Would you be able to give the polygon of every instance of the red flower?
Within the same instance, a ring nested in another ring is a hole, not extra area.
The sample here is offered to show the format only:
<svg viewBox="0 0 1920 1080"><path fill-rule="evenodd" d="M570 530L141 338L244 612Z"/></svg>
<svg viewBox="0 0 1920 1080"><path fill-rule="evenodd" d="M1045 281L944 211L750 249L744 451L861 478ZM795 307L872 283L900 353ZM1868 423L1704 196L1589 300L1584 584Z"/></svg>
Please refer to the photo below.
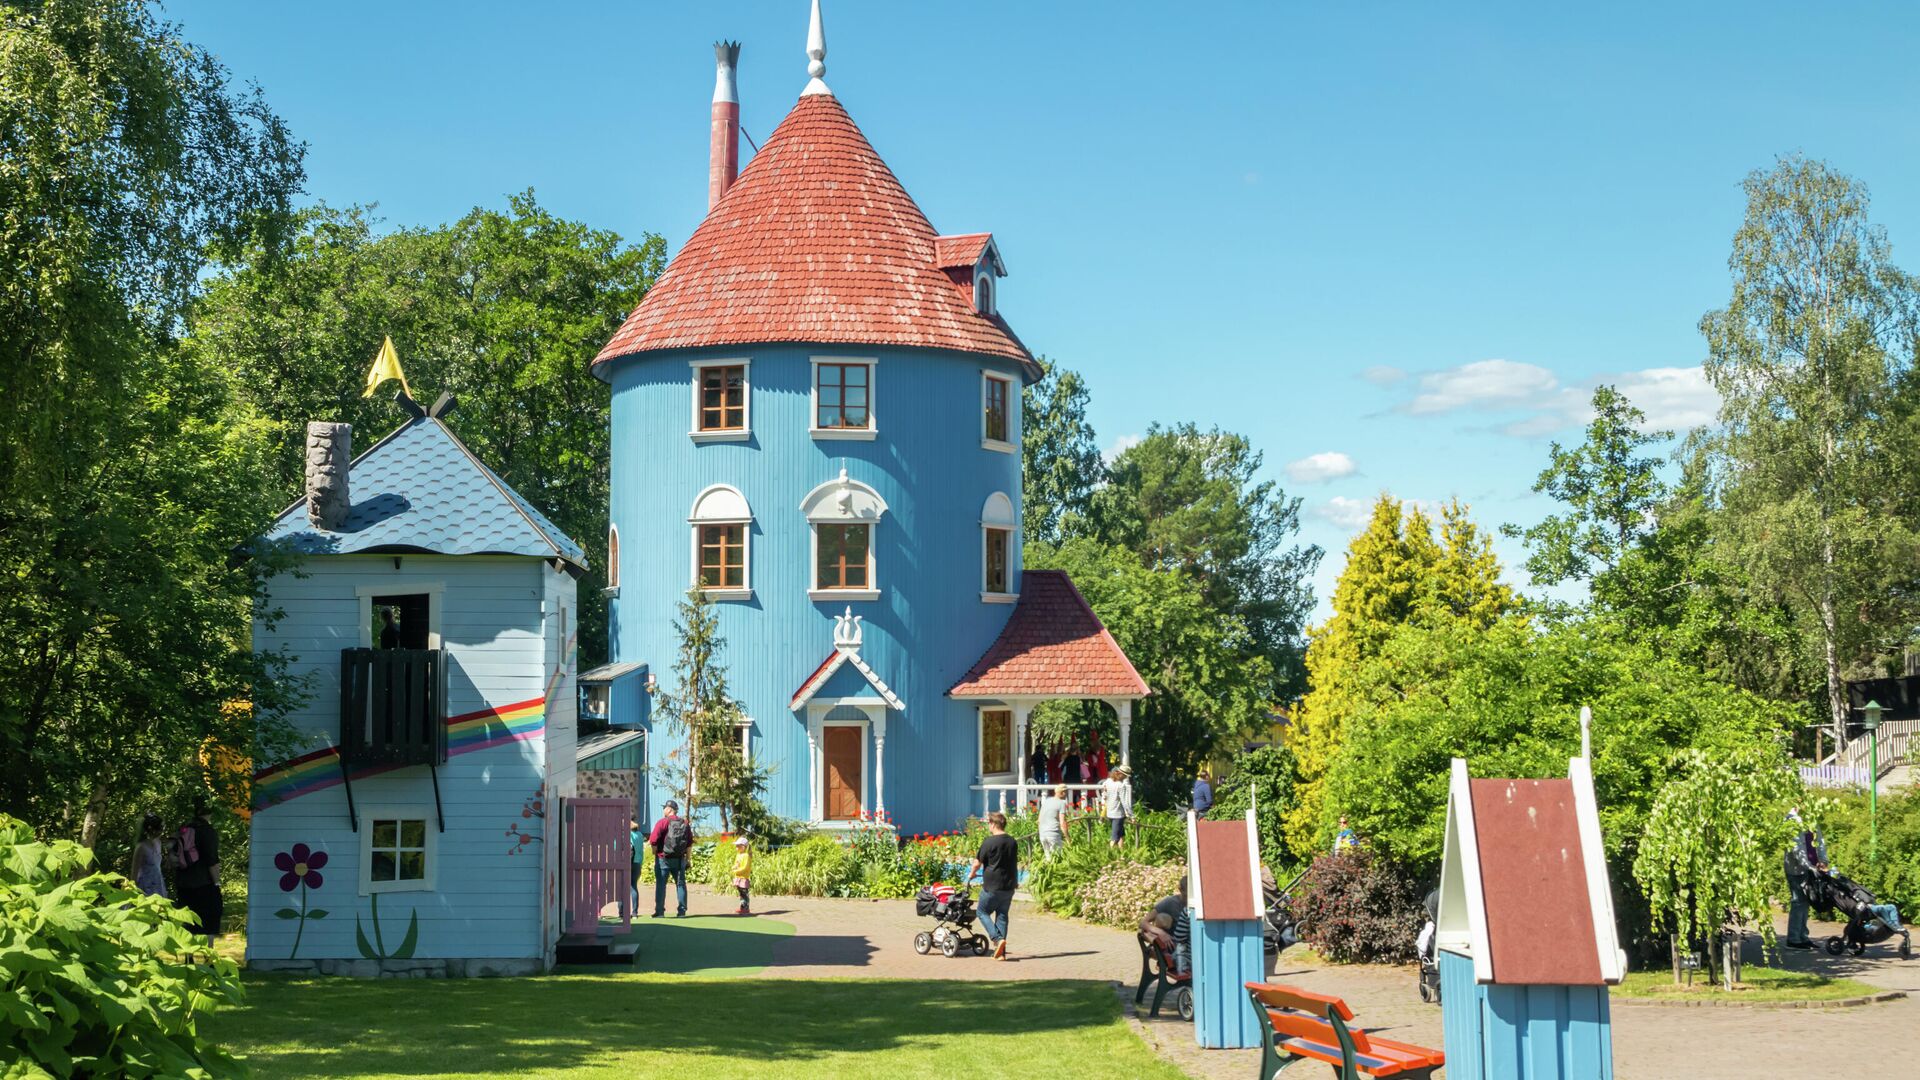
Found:
<svg viewBox="0 0 1920 1080"><path fill-rule="evenodd" d="M313 851L304 843L296 843L290 852L279 853L274 858L275 867L283 872L279 885L283 891L290 892L302 884L311 889L318 889L323 883L323 878L319 871L327 864L328 856L325 851Z"/></svg>

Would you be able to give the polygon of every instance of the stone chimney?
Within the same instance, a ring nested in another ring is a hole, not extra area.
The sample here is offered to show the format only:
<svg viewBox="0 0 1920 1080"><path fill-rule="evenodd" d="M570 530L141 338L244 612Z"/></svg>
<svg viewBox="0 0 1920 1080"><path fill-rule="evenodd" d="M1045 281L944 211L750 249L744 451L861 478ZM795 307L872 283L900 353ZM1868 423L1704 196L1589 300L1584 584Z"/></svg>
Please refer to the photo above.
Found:
<svg viewBox="0 0 1920 1080"><path fill-rule="evenodd" d="M329 531L342 531L351 506L349 488L349 468L352 457L351 424L330 422L310 422L307 427L305 471L305 483L309 520L315 527Z"/></svg>
<svg viewBox="0 0 1920 1080"><path fill-rule="evenodd" d="M715 42L716 67L716 82L711 111L709 196L709 211L713 208L733 185L739 170L740 110L737 87L737 64L740 48L739 42Z"/></svg>

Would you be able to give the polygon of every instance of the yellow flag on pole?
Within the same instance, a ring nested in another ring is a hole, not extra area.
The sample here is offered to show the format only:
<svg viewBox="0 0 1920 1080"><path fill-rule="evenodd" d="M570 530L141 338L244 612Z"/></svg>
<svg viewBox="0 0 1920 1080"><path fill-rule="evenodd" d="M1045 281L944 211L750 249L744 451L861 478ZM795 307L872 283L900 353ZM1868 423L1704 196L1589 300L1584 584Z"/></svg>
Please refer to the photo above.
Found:
<svg viewBox="0 0 1920 1080"><path fill-rule="evenodd" d="M393 378L400 381L410 399L412 395L390 336L386 336L380 349L367 375L365 392L362 397L371 397L382 383Z"/></svg>

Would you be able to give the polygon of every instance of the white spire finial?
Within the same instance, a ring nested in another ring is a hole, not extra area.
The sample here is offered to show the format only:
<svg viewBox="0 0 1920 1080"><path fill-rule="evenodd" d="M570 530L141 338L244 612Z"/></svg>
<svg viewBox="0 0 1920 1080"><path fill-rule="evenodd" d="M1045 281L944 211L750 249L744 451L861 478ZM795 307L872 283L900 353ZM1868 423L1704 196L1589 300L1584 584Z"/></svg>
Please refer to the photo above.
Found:
<svg viewBox="0 0 1920 1080"><path fill-rule="evenodd" d="M1581 742L1580 758L1590 760L1590 740L1591 710L1589 706L1583 705L1580 710L1579 719Z"/></svg>
<svg viewBox="0 0 1920 1080"><path fill-rule="evenodd" d="M849 605L843 615L835 617L834 644L837 649L857 652L860 648L862 635L860 625L863 617L852 615Z"/></svg>
<svg viewBox="0 0 1920 1080"><path fill-rule="evenodd" d="M831 91L824 82L826 47L819 0L813 0L812 5L807 48L809 81L801 96L818 95L831 95Z"/></svg>

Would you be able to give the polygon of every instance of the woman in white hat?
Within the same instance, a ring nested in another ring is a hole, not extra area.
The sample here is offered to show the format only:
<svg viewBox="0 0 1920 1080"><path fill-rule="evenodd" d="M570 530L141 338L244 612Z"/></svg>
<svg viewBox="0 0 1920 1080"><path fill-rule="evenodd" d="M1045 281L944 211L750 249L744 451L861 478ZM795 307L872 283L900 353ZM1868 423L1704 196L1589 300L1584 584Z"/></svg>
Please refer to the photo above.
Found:
<svg viewBox="0 0 1920 1080"><path fill-rule="evenodd" d="M1115 848L1120 847L1125 835L1125 825L1132 815L1132 798L1130 782L1130 769L1124 764L1113 769L1102 783L1102 793L1106 816L1110 829L1110 845Z"/></svg>

